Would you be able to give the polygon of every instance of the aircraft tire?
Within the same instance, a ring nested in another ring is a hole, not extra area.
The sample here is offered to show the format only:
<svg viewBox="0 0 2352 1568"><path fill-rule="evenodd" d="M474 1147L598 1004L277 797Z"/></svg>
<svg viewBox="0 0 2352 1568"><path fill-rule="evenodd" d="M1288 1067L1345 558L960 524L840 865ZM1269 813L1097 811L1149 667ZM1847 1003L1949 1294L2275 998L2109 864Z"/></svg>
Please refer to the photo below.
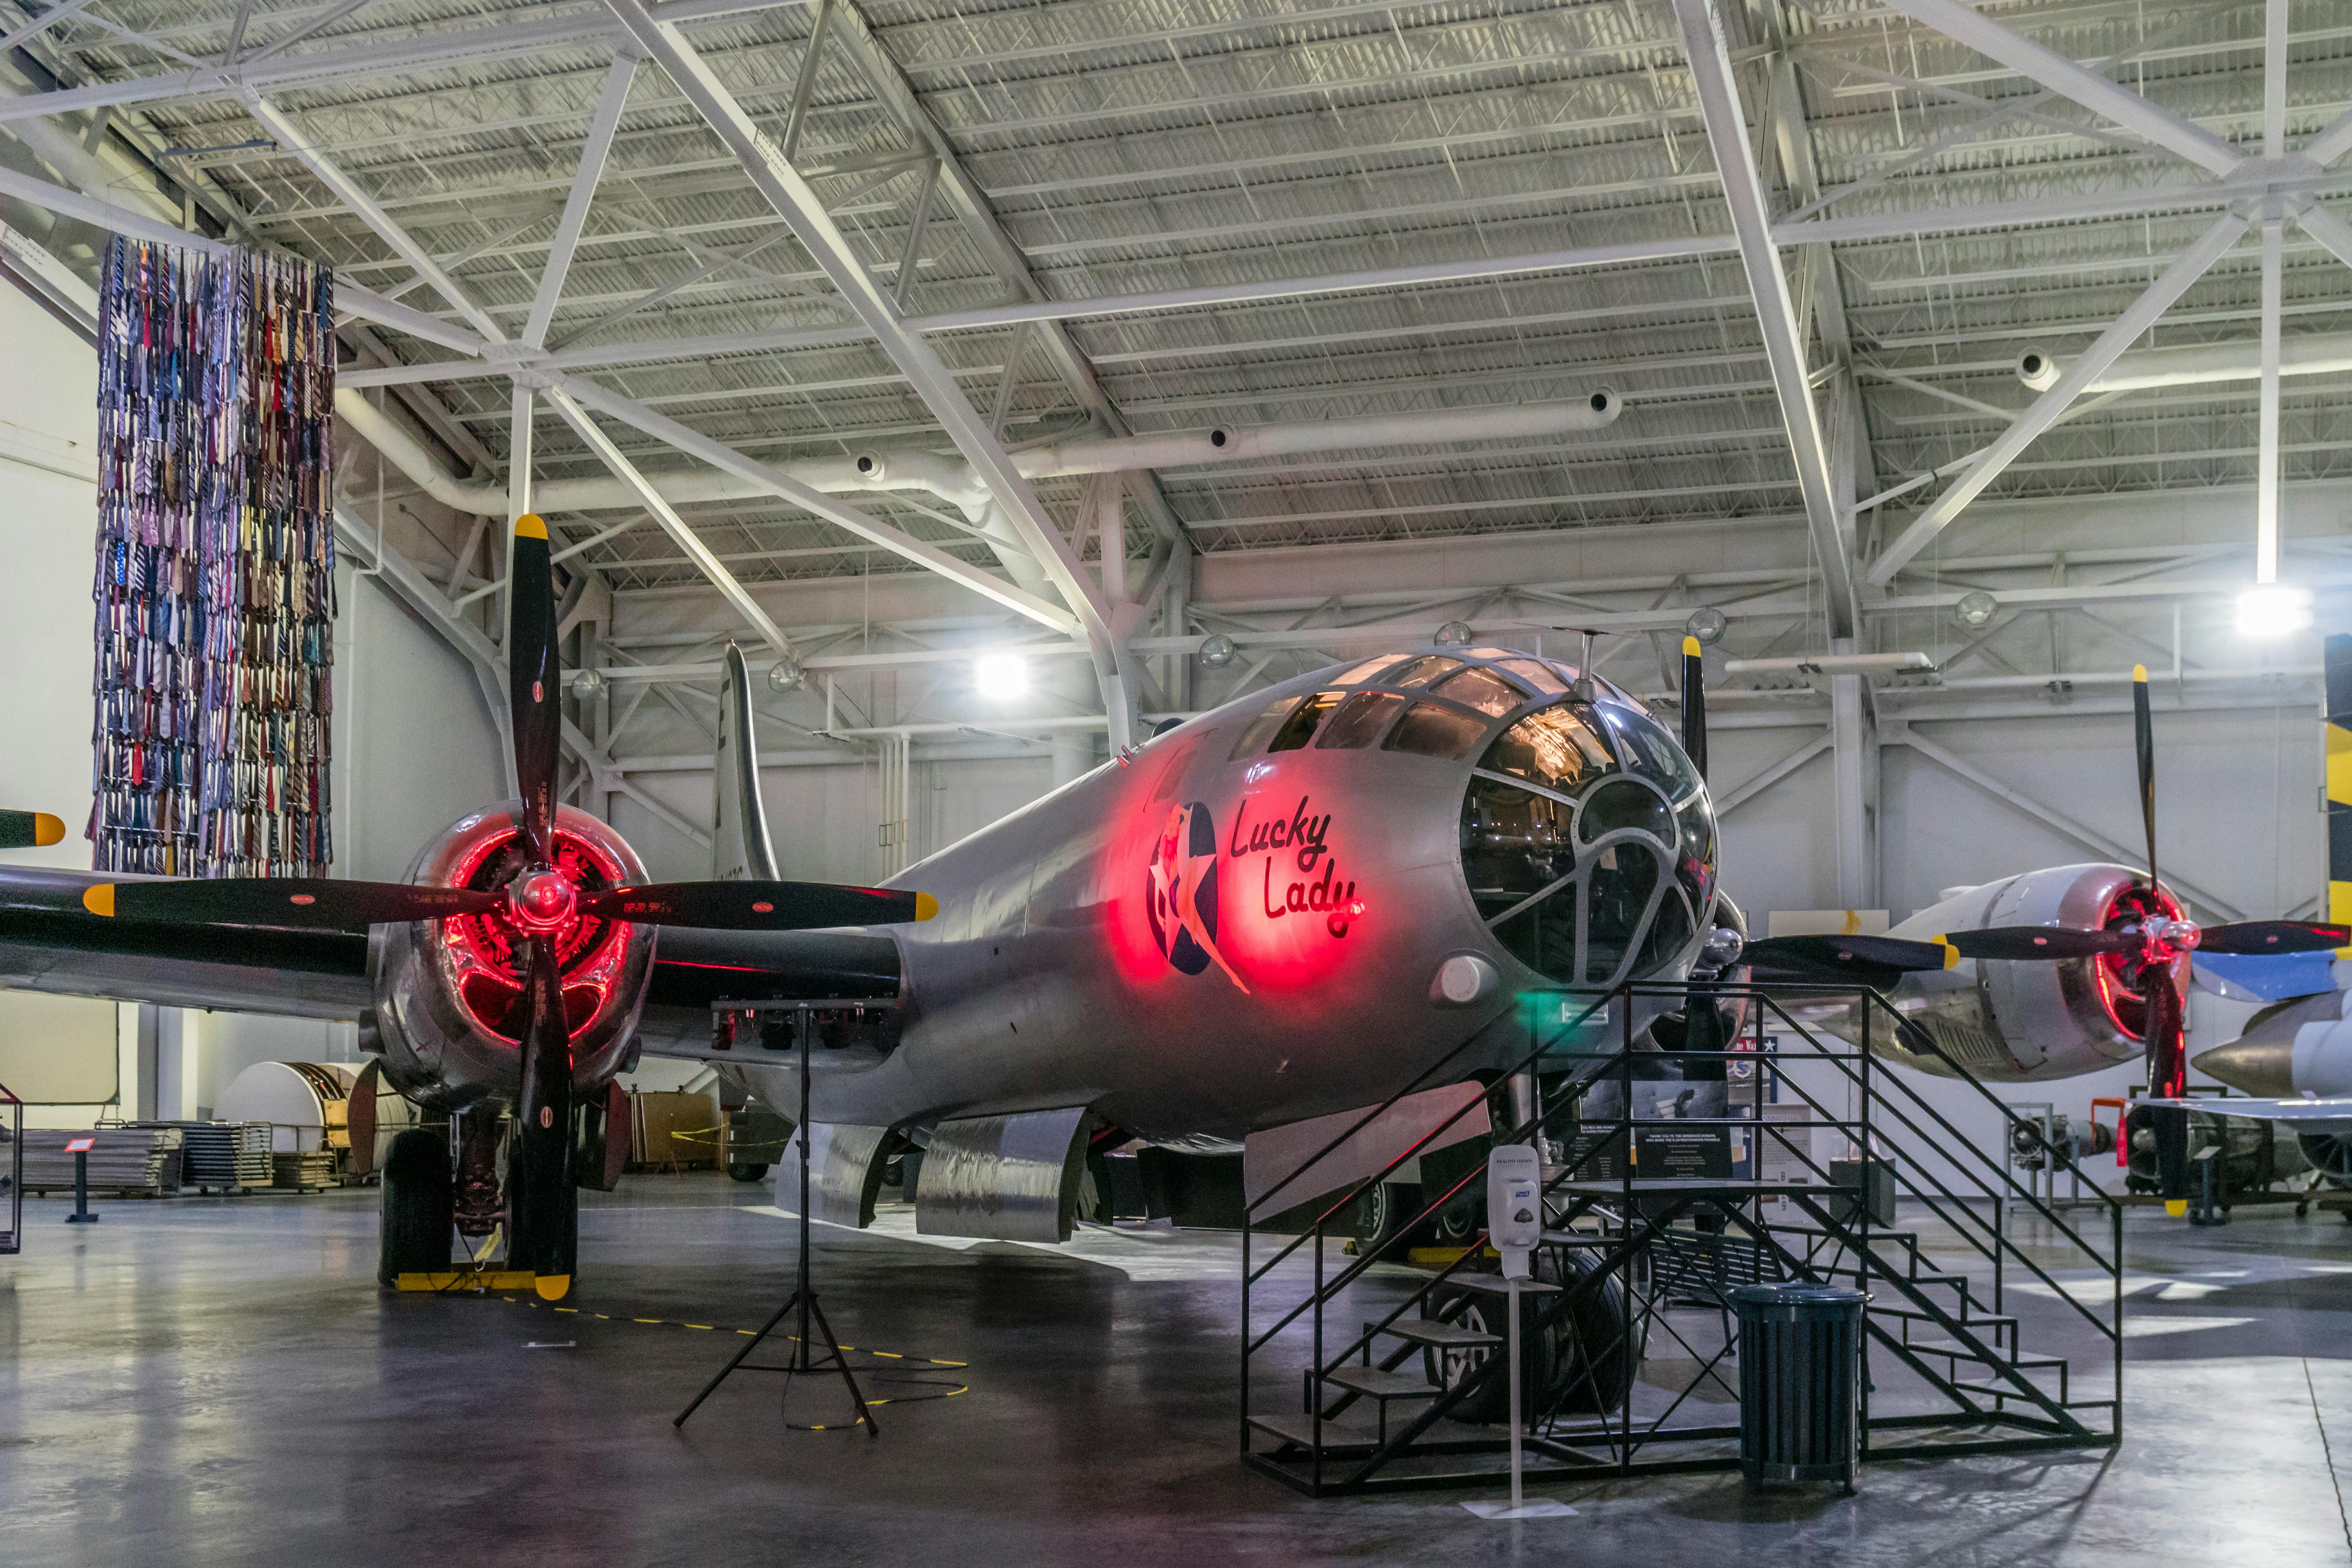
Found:
<svg viewBox="0 0 2352 1568"><path fill-rule="evenodd" d="M766 1174L769 1168L765 1163L730 1163L727 1168L729 1175L735 1181L748 1184L760 1182Z"/></svg>
<svg viewBox="0 0 2352 1568"><path fill-rule="evenodd" d="M1531 1422L1547 1415L1609 1415L1622 1406L1638 1370L1640 1354L1622 1281L1612 1275L1583 1291L1564 1321L1534 1332L1535 1321L1545 1310L1546 1297L1522 1296L1520 1305L1526 1330L1521 1365L1523 1418ZM1425 1313L1499 1333L1505 1331L1504 1299L1491 1291L1441 1288L1430 1296ZM1508 1389L1498 1376L1452 1409L1453 1418L1469 1423L1500 1423L1508 1418ZM1424 1352L1424 1374L1433 1384L1449 1388L1475 1371L1486 1356L1507 1353L1499 1349L1465 1352ZM1591 1259L1570 1253L1564 1278L1557 1249L1544 1247L1536 1254L1534 1274L1542 1282L1562 1286L1591 1271Z"/></svg>
<svg viewBox="0 0 2352 1568"><path fill-rule="evenodd" d="M450 1266L454 1216L454 1184L448 1146L440 1133L413 1128L394 1138L383 1169L379 1280L387 1289L394 1287L401 1273L446 1272Z"/></svg>
<svg viewBox="0 0 2352 1568"><path fill-rule="evenodd" d="M1385 1245L1389 1249L1381 1255L1387 1262L1404 1262L1404 1248L1392 1243L1422 1205L1418 1184L1382 1183L1366 1190L1358 1199L1349 1219L1357 1256L1368 1257Z"/></svg>

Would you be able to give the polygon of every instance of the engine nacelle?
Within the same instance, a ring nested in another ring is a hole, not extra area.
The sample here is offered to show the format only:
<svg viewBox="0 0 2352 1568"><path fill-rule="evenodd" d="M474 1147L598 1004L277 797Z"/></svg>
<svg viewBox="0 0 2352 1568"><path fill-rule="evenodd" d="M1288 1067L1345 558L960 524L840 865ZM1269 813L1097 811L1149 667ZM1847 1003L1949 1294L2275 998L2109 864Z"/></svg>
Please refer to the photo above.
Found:
<svg viewBox="0 0 2352 1568"><path fill-rule="evenodd" d="M1895 1007L1949 1056L1980 1079L2004 1082L2070 1078L2141 1058L2145 1016L2136 954L2044 962L1962 961L1949 971L1907 973L1892 994ZM1889 934L1914 939L1997 926L2051 925L2092 931L2119 927L2153 911L2178 920L2182 910L2168 891L2152 891L2131 870L2116 865L2091 864L2045 868L1958 892L1901 923ZM1872 1030L1871 1046L1886 1058L1940 1076L1953 1075L1934 1055L1909 1050L1881 1026ZM2189 958L2176 959L2176 982L2186 986ZM1858 1037L1858 1017L1841 1032Z"/></svg>
<svg viewBox="0 0 2352 1568"><path fill-rule="evenodd" d="M518 931L499 914L374 927L368 946L373 1022L386 1075L410 1099L437 1110L513 1098L520 1090L520 1034L523 1014L523 980ZM574 1095L595 1089L619 1071L643 1006L657 934L651 925L584 918L560 938L558 958L571 1041ZM421 851L407 876L417 886L500 888L523 866L523 851L513 803L462 818ZM646 881L645 868L626 843L604 822L569 807L557 808L558 868L583 891Z"/></svg>

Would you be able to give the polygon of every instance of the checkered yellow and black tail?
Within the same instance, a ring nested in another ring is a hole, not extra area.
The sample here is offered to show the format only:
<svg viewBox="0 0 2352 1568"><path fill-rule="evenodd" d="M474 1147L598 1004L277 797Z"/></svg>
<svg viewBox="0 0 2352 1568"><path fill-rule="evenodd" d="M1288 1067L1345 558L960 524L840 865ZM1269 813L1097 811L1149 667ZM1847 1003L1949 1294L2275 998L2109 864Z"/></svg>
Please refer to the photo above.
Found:
<svg viewBox="0 0 2352 1568"><path fill-rule="evenodd" d="M2352 922L2352 635L2338 634L2325 638L2326 716L2324 762L2327 827L2327 874L2326 921L2332 924ZM2352 958L2352 949L2341 949L2337 955Z"/></svg>

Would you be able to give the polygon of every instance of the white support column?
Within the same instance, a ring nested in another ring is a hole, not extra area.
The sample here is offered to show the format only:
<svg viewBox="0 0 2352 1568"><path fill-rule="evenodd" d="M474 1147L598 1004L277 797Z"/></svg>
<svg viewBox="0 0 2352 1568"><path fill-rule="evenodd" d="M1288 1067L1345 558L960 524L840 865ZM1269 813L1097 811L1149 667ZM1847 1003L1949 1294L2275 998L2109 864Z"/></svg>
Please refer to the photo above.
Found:
<svg viewBox="0 0 2352 1568"><path fill-rule="evenodd" d="M2283 222L2275 216L2265 219L2262 233L2261 283L2261 361L2257 489L2256 583L2273 584L2278 577L2282 468L2280 362L2283 278Z"/></svg>
<svg viewBox="0 0 2352 1568"><path fill-rule="evenodd" d="M1832 637L1852 637L1857 628L1849 545L1838 506L1792 297L1772 237L1770 215L1750 144L1726 41L1708 0L1674 0L1674 6L1763 338L1765 353L1780 403L1819 568L1822 574Z"/></svg>
<svg viewBox="0 0 2352 1568"><path fill-rule="evenodd" d="M591 121L574 177L535 292L532 307L521 340L534 350L543 346L619 123L640 58L633 52L616 53Z"/></svg>
<svg viewBox="0 0 2352 1568"><path fill-rule="evenodd" d="M1831 677L1832 763L1838 898L1840 908L1857 909L1876 908L1877 882L1876 827L1879 743L1873 704L1859 674L1838 674ZM1848 654L1856 650L1851 638L1832 641L1832 652Z"/></svg>
<svg viewBox="0 0 2352 1568"><path fill-rule="evenodd" d="M2084 390L2118 358L2233 245L2250 225L2250 216L2234 210L2209 227L2099 338L1987 448L1974 465L1876 558L1867 576L1873 585L1884 587L2039 436L2048 429Z"/></svg>
<svg viewBox="0 0 2352 1568"><path fill-rule="evenodd" d="M201 1049L205 1011L197 1008L166 1007L157 1009L155 1114L160 1121L197 1120L202 1070Z"/></svg>
<svg viewBox="0 0 2352 1568"><path fill-rule="evenodd" d="M1099 476L1093 491L1097 509L1096 521L1103 596L1109 605L1125 604L1129 598L1127 577L1124 475L1113 473Z"/></svg>

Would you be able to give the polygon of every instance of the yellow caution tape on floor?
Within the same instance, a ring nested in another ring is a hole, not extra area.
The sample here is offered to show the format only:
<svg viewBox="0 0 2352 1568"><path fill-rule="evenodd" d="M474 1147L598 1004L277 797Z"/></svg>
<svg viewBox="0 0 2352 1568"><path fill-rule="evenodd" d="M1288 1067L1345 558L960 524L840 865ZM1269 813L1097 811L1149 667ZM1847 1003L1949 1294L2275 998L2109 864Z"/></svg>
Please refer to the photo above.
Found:
<svg viewBox="0 0 2352 1568"><path fill-rule="evenodd" d="M758 1331L696 1323L650 1317L617 1317L580 1308L558 1306L551 1310L558 1314L574 1315L605 1321L670 1327L700 1331L728 1332L743 1337L755 1337ZM899 1363L954 1369L968 1369L967 1362L867 1349L843 1342L838 1349ZM870 1405L925 1402L953 1397L970 1391L969 1384L950 1387L938 1384L940 1392L868 1398L864 1402ZM544 1303L526 1297L503 1295L499 1300L533 1309L541 1308ZM780 1333L772 1336L789 1342L797 1342L798 1336ZM830 1429L824 1426L812 1426L801 1429L818 1431ZM850 1370L880 1371L880 1369L854 1369ZM522 1276L522 1281L528 1282L530 1276ZM404 1282L411 1276L402 1276ZM831 1371L829 1366L819 1370Z"/></svg>

